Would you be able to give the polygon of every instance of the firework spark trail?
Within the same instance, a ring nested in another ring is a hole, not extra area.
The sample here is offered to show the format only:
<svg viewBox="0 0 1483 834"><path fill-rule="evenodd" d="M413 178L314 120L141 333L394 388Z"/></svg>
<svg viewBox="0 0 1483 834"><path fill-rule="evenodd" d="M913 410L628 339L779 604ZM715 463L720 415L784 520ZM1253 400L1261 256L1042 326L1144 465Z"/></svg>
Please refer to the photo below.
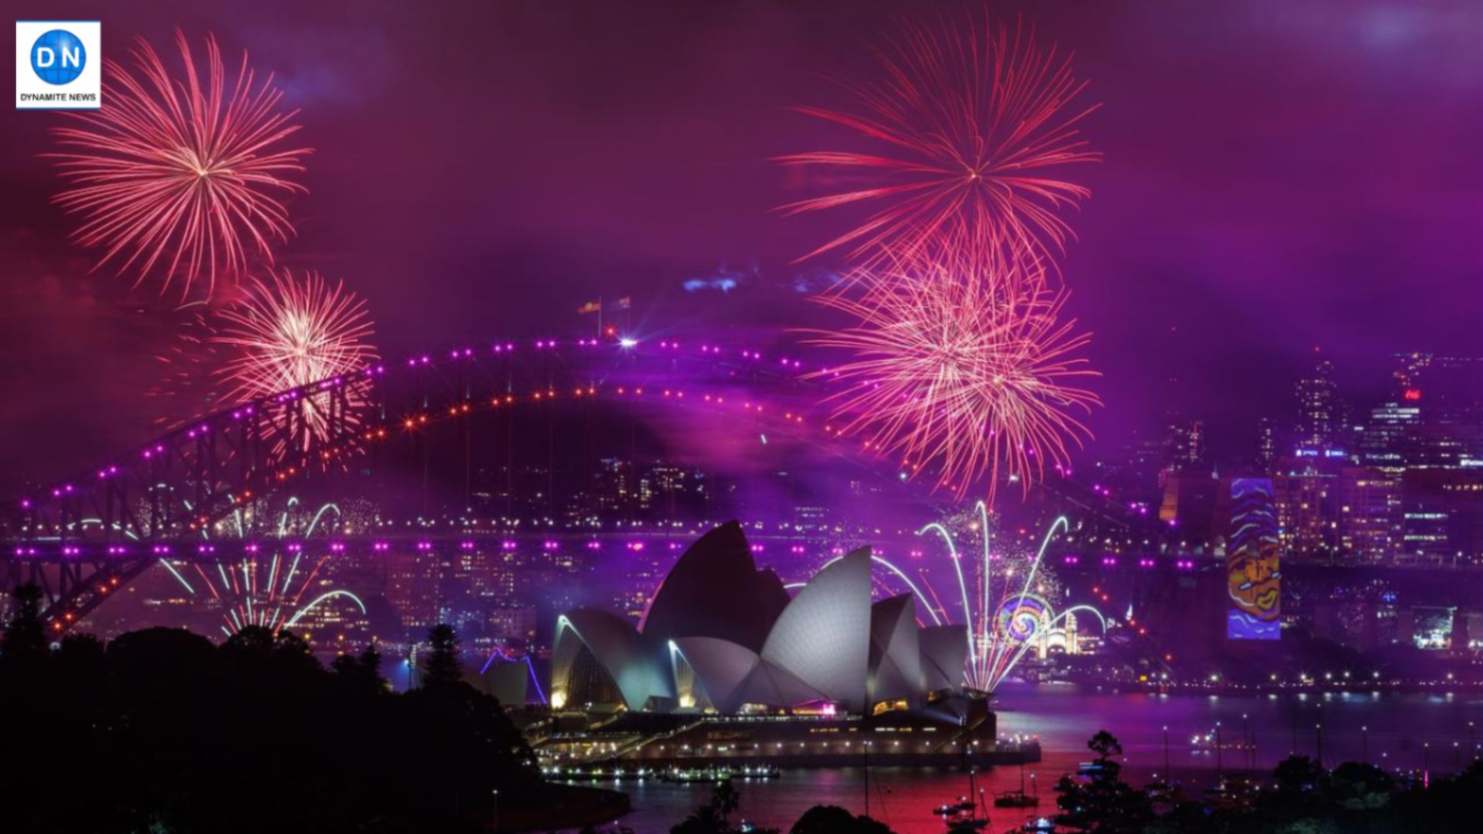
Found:
<svg viewBox="0 0 1483 834"><path fill-rule="evenodd" d="M951 564L961 600L961 611L967 645L965 679L969 686L990 693L1015 669L1042 629L1054 629L1076 613L1089 612L1106 628L1102 615L1090 606L1076 605L1056 613L1036 585L1042 561L1056 533L1066 531L1069 522L1063 517L1057 518L1047 530L1038 548L1025 566L1024 579L1017 588L1013 584L1016 569L1008 566L995 575L994 563L1003 559L1004 554L994 555L991 546L991 527L986 503L980 501L974 506L978 521L969 527L978 531L981 544L977 565L970 563L965 574L966 555L959 550L957 538L947 522L932 522L919 529L918 535L934 533L941 537ZM971 594L970 585L979 592Z"/></svg>
<svg viewBox="0 0 1483 834"><path fill-rule="evenodd" d="M816 107L796 107L799 113L851 130L871 143L876 151L829 150L784 155L775 162L818 172L846 184L844 190L787 203L779 211L789 216L861 204L878 206L862 223L810 252L800 260L838 249L869 264L886 249L911 257L940 236L966 234L984 245L1045 259L1064 250L1073 232L1060 214L1091 195L1088 188L1059 178L1060 168L1099 161L1101 157L1081 136L1078 126L1098 105L1072 108L1087 86L1073 75L1070 55L1037 46L1033 31L1019 24L1012 28L976 21L965 27L907 25L904 36L878 55L885 79L871 86L847 85L861 107L856 113Z"/></svg>
<svg viewBox="0 0 1483 834"><path fill-rule="evenodd" d="M297 277L286 269L274 275L272 281L254 284L240 303L221 311L222 326L211 342L229 348L232 353L218 373L230 387L223 401L244 402L357 371L378 358L375 350L368 342L374 331L364 302L340 282L332 284L314 272ZM316 434L325 430L324 400L331 395L324 393L305 396L297 405L307 427ZM307 434L302 439L306 445L312 436ZM279 438L280 445L293 439Z"/></svg>
<svg viewBox="0 0 1483 834"><path fill-rule="evenodd" d="M1018 280L1012 275L1025 268L1023 259L999 257L973 246L948 243L928 257L894 258L888 267L857 270L854 292L820 296L819 302L851 317L855 323L841 330L809 332L812 344L851 351L854 358L813 375L845 386L828 397L834 434L860 437L867 450L899 457L902 474L915 477L925 466L936 475L935 485L961 497L987 474L987 494L992 501L1002 475L1026 490L1050 468L1062 471L1069 463L1068 443L1079 445L1090 433L1079 417L1101 401L1078 383L1096 375L1077 354L1089 343L1089 336L1076 330L1075 320L1060 320L1066 294L1051 290L1040 280Z"/></svg>
<svg viewBox="0 0 1483 834"><path fill-rule="evenodd" d="M184 33L177 30L175 40L184 69L184 80L173 77L150 43L140 38L133 52L138 76L114 61L105 64L104 95L108 104L97 112L69 114L81 125L53 129L61 145L70 150L48 154L71 186L55 196L54 202L84 219L73 235L80 244L104 250L97 266L119 260L121 274L137 268L136 287L158 268L163 295L178 278L185 301L198 280L207 281L204 294L209 300L219 277L236 277L245 271L250 250L272 262L272 243L286 241L294 231L281 197L306 190L291 178L304 171L303 160L310 149L281 147L299 128L293 122L298 112L279 109L282 96L270 75L257 86L245 52L229 90L223 57L213 36L206 36L206 67L203 79Z"/></svg>
<svg viewBox="0 0 1483 834"><path fill-rule="evenodd" d="M312 610L335 599L346 599L357 605L363 615L366 611L363 601L356 595L344 589L334 589L318 595L305 604L303 600L315 585L315 579L329 557L321 556L313 569L295 586L294 579L301 553L296 550L292 566L280 587L275 581L282 555L275 549L268 563L266 582L260 574L261 562L257 557L246 558L228 570L219 561L216 565L220 582L215 582L199 563L194 566L204 586L214 599L226 603L221 629L228 636L246 626L259 625L274 631L295 625ZM277 523L276 538L280 540L296 535L309 540L331 512L337 525L342 515L339 505L331 503L322 504L305 524L290 523L290 511L300 503L297 497L290 497ZM160 562L191 597L196 596L196 589L164 558ZM248 537L248 528L239 510L235 518L235 538ZM211 540L210 531L201 529L203 540ZM294 612L286 619L282 619L286 607Z"/></svg>

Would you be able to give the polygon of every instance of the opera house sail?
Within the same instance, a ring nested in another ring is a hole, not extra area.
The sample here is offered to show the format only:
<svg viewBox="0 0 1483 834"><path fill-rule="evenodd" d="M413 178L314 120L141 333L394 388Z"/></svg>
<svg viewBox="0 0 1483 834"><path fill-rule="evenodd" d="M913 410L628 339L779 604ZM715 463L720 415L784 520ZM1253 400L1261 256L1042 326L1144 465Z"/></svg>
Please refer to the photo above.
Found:
<svg viewBox="0 0 1483 834"><path fill-rule="evenodd" d="M559 617L552 662L552 707L558 710L735 713L810 707L860 714L920 708L934 692L956 689L961 684L966 642L961 625L919 629L914 599L907 595L871 603L871 552L863 547L827 564L791 598L772 570L758 570L741 527L734 521L712 530L687 549L664 580L639 626L616 614L580 608Z"/></svg>

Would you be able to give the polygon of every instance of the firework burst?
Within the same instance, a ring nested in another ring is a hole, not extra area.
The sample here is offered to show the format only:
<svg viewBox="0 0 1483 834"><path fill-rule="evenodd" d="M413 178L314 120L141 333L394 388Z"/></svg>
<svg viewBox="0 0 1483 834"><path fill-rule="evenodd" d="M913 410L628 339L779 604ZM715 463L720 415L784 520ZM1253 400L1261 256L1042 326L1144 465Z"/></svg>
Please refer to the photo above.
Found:
<svg viewBox="0 0 1483 834"><path fill-rule="evenodd" d="M871 561L887 570L871 577L883 597L904 592L914 596L920 625L943 626L960 622L964 627L966 646L962 683L981 692L993 693L1005 678L1011 675L1029 652L1039 649L1045 652L1056 639L1073 651L1076 617L1083 615L1095 620L1105 636L1109 622L1093 605L1073 605L1057 611L1053 602L1065 595L1055 575L1042 562L1054 537L1070 528L1067 518L1059 517L1047 528L1036 549L996 540L987 505L979 500L971 510L954 513L920 528L918 536L940 539L951 577L944 579L943 562L936 560L916 569L915 577L900 565L876 554ZM784 587L802 587L803 582ZM842 557L827 561L825 567Z"/></svg>
<svg viewBox="0 0 1483 834"><path fill-rule="evenodd" d="M304 556L300 539L312 539L318 531L332 533L342 516L339 506L328 502L311 514L305 514L297 497L289 497L277 522L276 533L269 538L261 558L257 553L234 564L172 563L164 558L158 561L190 597L209 598L222 611L220 628L227 637L249 626L260 626L276 633L284 628L292 628L314 609L339 599L355 604L363 616L367 612L363 601L352 592L339 588L323 591L318 580L330 556ZM249 512L239 508L233 515L216 526L217 538L247 539L256 522ZM214 537L204 528L201 537L209 542ZM291 536L297 540L288 544L282 541Z"/></svg>
<svg viewBox="0 0 1483 834"><path fill-rule="evenodd" d="M1073 75L1069 55L1037 46L1031 30L974 23L963 28L908 26L902 38L879 55L884 80L872 86L849 86L860 107L853 113L809 106L796 108L801 113L851 130L870 143L872 150L821 150L777 157L781 164L808 169L843 185L840 190L786 204L779 209L789 215L862 204L876 206L860 225L826 242L804 258L842 248L853 258L872 259L886 247L908 257L943 234L966 234L985 245L1028 251L1038 259L1062 250L1073 233L1059 214L1090 195L1088 188L1059 178L1063 167L1100 160L1080 134L1077 126L1097 106L1073 107L1086 85Z"/></svg>
<svg viewBox="0 0 1483 834"><path fill-rule="evenodd" d="M899 458L903 476L915 477L925 469L936 478L934 486L961 496L986 476L991 500L1002 478L1026 490L1050 468L1062 472L1068 464L1068 443L1078 445L1090 434L1078 416L1101 402L1079 383L1097 374L1077 355L1090 339L1076 330L1075 320L1060 320L1066 293L1049 290L1042 280L1017 278L1025 258L996 257L967 246L947 245L933 257L893 258L885 268L857 270L852 292L823 295L820 302L853 318L854 325L837 331L814 331L811 341L822 346L850 350L854 358L814 375L845 386L829 397L833 434L858 437L868 450Z"/></svg>
<svg viewBox="0 0 1483 834"><path fill-rule="evenodd" d="M1105 633L1108 621L1092 606L1074 605L1057 612L1050 601L1061 596L1056 579L1042 565L1045 553L1056 534L1069 528L1067 518L1058 518L1050 525L1033 554L1010 547L993 550L993 529L985 503L980 500L973 511L926 525L917 534L940 536L956 580L957 599L945 604L924 604L936 624L951 621L950 608L956 603L966 628L967 650L965 681L969 686L991 694L1041 640L1059 630L1063 634L1068 620L1081 612L1095 618ZM977 560L971 551L974 538L979 541ZM934 588L924 575L923 587Z"/></svg>
<svg viewBox="0 0 1483 834"><path fill-rule="evenodd" d="M214 36L207 35L204 78L183 33L176 31L176 43L184 69L183 78L174 78L152 46L141 38L134 50L135 74L113 61L105 64L104 108L95 112L70 114L77 124L53 130L65 152L49 154L70 186L53 199L68 212L84 218L73 236L80 244L103 251L97 266L116 262L121 273L137 271L136 285L157 274L162 295L178 280L183 301L202 280L209 299L218 279L242 275L251 251L272 262L272 243L284 241L294 232L281 197L306 190L291 178L304 171L302 160L311 150L282 146L299 128L292 122L298 111L280 111L281 94L270 75L259 84L245 54L231 83Z"/></svg>
<svg viewBox="0 0 1483 834"><path fill-rule="evenodd" d="M285 268L270 280L249 287L242 301L220 312L221 326L211 341L231 352L218 373L230 388L223 400L242 403L361 370L378 358L369 340L374 332L365 303L339 281L332 284L313 271L298 277ZM295 402L310 433L323 431L326 393L308 394ZM313 434L304 434L305 444Z"/></svg>

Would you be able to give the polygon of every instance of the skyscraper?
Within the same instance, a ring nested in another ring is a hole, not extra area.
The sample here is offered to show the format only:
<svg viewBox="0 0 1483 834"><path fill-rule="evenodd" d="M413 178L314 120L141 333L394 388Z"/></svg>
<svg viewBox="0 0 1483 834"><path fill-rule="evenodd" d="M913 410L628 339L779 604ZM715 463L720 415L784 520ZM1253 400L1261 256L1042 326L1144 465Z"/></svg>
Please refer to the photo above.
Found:
<svg viewBox="0 0 1483 834"><path fill-rule="evenodd" d="M1342 407L1337 386L1333 378L1333 367L1331 362L1324 360L1317 363L1310 375L1296 381L1295 394L1298 412L1298 445L1322 449L1333 444L1342 426Z"/></svg>

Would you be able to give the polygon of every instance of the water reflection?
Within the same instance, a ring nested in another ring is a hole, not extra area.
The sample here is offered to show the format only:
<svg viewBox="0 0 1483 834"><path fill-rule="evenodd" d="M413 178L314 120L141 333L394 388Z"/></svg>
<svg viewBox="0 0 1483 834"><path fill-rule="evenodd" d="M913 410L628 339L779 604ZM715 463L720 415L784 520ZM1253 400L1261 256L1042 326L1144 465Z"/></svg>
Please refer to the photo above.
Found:
<svg viewBox="0 0 1483 834"><path fill-rule="evenodd" d="M1147 781L1168 767L1182 780L1210 779L1218 767L1228 771L1255 767L1265 770L1292 752L1321 757L1325 763L1364 759L1387 768L1456 769L1483 752L1477 725L1483 722L1483 698L1476 694L1382 694L1359 691L1292 695L1161 695L1094 691L1079 687L1007 685L998 700L1001 734L1038 734L1046 755L1041 763L1026 768L1027 790L1037 790L1042 801L1037 809L991 809L992 831L1011 829L1034 811L1047 815L1055 811L1054 783L1089 757L1084 743L1097 729L1108 728L1123 742L1128 775L1136 782ZM861 814L866 810L865 780L862 768L785 771L777 781L741 783L741 817L784 829L814 804L837 804ZM869 812L901 834L940 834L943 828L930 809L968 792L967 775L952 769L871 768ZM655 782L631 783L612 786L631 793L635 810L623 823L639 832L665 832L708 796L708 788ZM1018 768L1000 768L977 778L987 797L1020 787ZM1219 756L1208 744L1196 750L1190 738L1213 731L1219 721L1221 740Z"/></svg>

